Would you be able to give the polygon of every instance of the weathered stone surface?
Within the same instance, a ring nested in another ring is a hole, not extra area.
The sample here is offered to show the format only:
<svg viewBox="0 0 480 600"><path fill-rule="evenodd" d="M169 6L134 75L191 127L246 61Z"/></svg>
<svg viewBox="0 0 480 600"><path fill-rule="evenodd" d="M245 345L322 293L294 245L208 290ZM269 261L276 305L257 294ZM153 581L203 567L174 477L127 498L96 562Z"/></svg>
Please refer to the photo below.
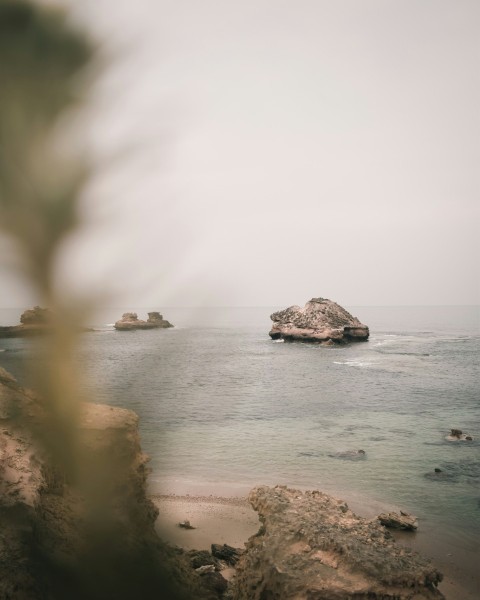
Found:
<svg viewBox="0 0 480 600"><path fill-rule="evenodd" d="M415 531L418 527L417 518L402 511L401 510L400 514L394 512L386 513L382 513L377 517L382 525L388 528L404 530L411 531Z"/></svg>
<svg viewBox="0 0 480 600"><path fill-rule="evenodd" d="M86 507L82 495L69 482L57 463L47 456L40 440L47 426L42 401L33 393L20 387L12 376L0 368L0 600L64 600L83 600L87 598L114 598L124 600L139 597L149 600L166 597L181 600L219 598L216 588L224 584L218 579L205 581L190 567L188 558L163 544L155 534L154 524L158 511L146 495L147 458L141 450L137 427L139 418L129 410L102 405L83 404L78 437L80 455L79 476L86 470L95 490L104 491L108 487L106 513L97 505L98 520L86 519Z"/></svg>
<svg viewBox="0 0 480 600"><path fill-rule="evenodd" d="M121 319L116 322L114 326L116 330L122 331L139 330L145 329L166 328L174 327L171 323L163 319L162 315L158 312L149 312L147 321L138 319L138 313L130 312L128 313L124 313Z"/></svg>
<svg viewBox="0 0 480 600"><path fill-rule="evenodd" d="M262 525L258 533L249 539L245 553L237 564L237 574L232 584L231 596L233 600L262 600L266 598L288 600L323 600L386 599L405 600L438 599L443 597L436 587L443 577L426 559L396 544L389 533L377 522L368 521L353 514L343 502L318 491L304 492L277 485L277 487L256 487L249 495L250 502L259 515Z"/></svg>
<svg viewBox="0 0 480 600"><path fill-rule="evenodd" d="M352 341L363 341L369 338L369 329L339 305L330 300L322 298L313 298L302 308L298 306L292 306L286 309L272 314L270 318L274 322L269 334L272 339L283 339L287 341L299 341L333 343L342 343Z"/></svg>

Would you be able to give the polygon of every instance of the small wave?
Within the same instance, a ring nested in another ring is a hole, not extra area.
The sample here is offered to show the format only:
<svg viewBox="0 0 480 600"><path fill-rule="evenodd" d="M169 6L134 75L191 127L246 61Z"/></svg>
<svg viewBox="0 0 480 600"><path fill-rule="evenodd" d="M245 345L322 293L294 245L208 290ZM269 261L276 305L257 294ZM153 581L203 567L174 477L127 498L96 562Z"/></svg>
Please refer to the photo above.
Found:
<svg viewBox="0 0 480 600"><path fill-rule="evenodd" d="M371 362L367 362L356 360L352 360L350 361L333 361L334 365L335 364L358 367L367 367L372 365L372 363Z"/></svg>
<svg viewBox="0 0 480 600"><path fill-rule="evenodd" d="M272 340L273 343L282 343L286 340L282 339L275 339L277 340Z"/></svg>
<svg viewBox="0 0 480 600"><path fill-rule="evenodd" d="M107 323L109 324L104 324L104 327L114 327L115 323Z"/></svg>

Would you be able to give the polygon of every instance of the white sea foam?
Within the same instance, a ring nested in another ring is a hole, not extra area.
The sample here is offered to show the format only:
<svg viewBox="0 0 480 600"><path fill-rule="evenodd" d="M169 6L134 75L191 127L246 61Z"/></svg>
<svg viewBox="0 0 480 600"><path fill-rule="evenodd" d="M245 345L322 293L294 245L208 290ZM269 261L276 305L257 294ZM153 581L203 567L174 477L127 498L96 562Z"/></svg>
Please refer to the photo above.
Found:
<svg viewBox="0 0 480 600"><path fill-rule="evenodd" d="M371 362L361 361L357 359L352 359L354 360L344 361L333 361L335 365L336 364L358 367L365 367L370 366L374 363Z"/></svg>

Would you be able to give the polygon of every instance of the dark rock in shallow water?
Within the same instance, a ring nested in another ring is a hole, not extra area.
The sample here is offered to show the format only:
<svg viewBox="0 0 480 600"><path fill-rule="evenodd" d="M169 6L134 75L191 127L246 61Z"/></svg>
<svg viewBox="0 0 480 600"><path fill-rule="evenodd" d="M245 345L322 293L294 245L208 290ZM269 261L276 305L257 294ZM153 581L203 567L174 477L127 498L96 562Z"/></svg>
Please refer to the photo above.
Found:
<svg viewBox="0 0 480 600"><path fill-rule="evenodd" d="M139 330L147 329L166 328L174 327L171 323L163 319L163 316L158 312L149 312L147 321L139 320L137 314L138 313L124 313L121 319L116 322L114 326L116 330L122 331Z"/></svg>
<svg viewBox="0 0 480 600"><path fill-rule="evenodd" d="M417 518L402 511L401 510L400 514L394 512L386 513L382 513L377 517L382 525L388 528L405 530L410 531L415 531L418 527Z"/></svg>
<svg viewBox="0 0 480 600"><path fill-rule="evenodd" d="M446 472L440 469L437 468L432 472L427 473L423 476L426 478L435 481L441 481L454 482L458 481L458 477L452 473Z"/></svg>
<svg viewBox="0 0 480 600"><path fill-rule="evenodd" d="M359 450L353 450L338 452L334 454L330 454L327 456L334 458L338 458L348 460L361 460L366 458L366 452L361 449Z"/></svg>
<svg viewBox="0 0 480 600"><path fill-rule="evenodd" d="M369 338L369 329L344 309L333 301L322 298L313 298L302 308L298 306L292 306L286 309L272 314L271 318L273 324L269 334L272 339L282 339L289 341L321 342L325 344L342 343L352 341L363 341Z"/></svg>
<svg viewBox="0 0 480 600"><path fill-rule="evenodd" d="M473 436L467 433L463 433L463 431L459 429L451 429L451 431L449 435L447 435L445 439L448 441L473 441Z"/></svg>

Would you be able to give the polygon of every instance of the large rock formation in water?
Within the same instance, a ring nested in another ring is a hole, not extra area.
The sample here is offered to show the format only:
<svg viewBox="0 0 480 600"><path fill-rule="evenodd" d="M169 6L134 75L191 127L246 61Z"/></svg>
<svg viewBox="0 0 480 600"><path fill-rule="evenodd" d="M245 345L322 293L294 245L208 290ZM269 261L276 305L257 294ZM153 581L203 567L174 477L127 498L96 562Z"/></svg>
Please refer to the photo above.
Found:
<svg viewBox="0 0 480 600"><path fill-rule="evenodd" d="M369 328L336 303L330 300L322 298L313 298L302 308L295 305L284 310L273 313L271 317L273 324L269 334L272 339L283 339L287 341L306 341L310 342L339 343L351 341L367 340L369 336Z"/></svg>
<svg viewBox="0 0 480 600"><path fill-rule="evenodd" d="M20 324L13 326L0 326L0 338L13 337L31 337L51 331L52 312L48 309L36 306L32 309L28 309L23 312L20 318Z"/></svg>
<svg viewBox="0 0 480 600"><path fill-rule="evenodd" d="M369 521L353 514L345 503L318 491L304 492L277 485L277 487L256 487L249 495L250 502L259 515L262 525L258 533L249 539L246 551L240 559L231 592L232 600L260 600L266 598L288 600L345 600L362 599L429 600L445 598L436 588L443 577L427 560L407 549L396 545L388 531L375 520Z"/></svg>
<svg viewBox="0 0 480 600"><path fill-rule="evenodd" d="M120 331L126 331L142 329L169 328L174 326L171 323L163 319L163 316L158 312L149 312L147 321L138 319L138 314L133 312L123 313L122 318L115 323L114 328Z"/></svg>
<svg viewBox="0 0 480 600"><path fill-rule="evenodd" d="M52 333L56 326L54 313L49 308L44 308L36 306L31 309L25 310L20 317L20 324L12 326L0 326L0 338L27 337L35 337L41 335ZM70 323L76 331L80 332L93 331L93 329L77 325L74 321Z"/></svg>

